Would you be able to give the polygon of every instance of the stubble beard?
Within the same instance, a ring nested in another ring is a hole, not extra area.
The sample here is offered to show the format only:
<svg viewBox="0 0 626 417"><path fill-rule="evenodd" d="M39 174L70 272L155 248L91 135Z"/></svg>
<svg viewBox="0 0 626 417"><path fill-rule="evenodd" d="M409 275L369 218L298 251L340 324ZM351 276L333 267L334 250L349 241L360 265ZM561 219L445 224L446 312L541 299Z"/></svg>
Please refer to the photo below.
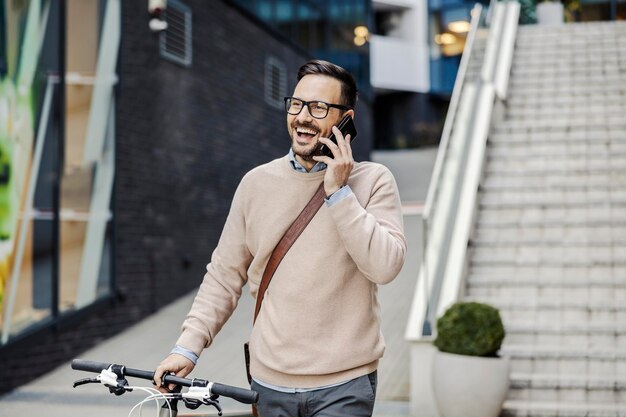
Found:
<svg viewBox="0 0 626 417"><path fill-rule="evenodd" d="M296 149L296 145L294 145L295 140L292 140L292 149L295 155L299 156L301 158L306 161L314 161L313 157L322 155L321 151L322 143L318 141L313 148L302 151Z"/></svg>
<svg viewBox="0 0 626 417"><path fill-rule="evenodd" d="M314 161L313 156L322 156L321 149L323 145L319 140L315 143L313 147L300 150L295 149L298 147L303 148L297 144L296 134L296 129L297 125L294 123L291 127L291 131L292 149L294 153L305 161L310 162ZM319 129L318 127L314 125L301 124L298 126L305 127L309 127Z"/></svg>

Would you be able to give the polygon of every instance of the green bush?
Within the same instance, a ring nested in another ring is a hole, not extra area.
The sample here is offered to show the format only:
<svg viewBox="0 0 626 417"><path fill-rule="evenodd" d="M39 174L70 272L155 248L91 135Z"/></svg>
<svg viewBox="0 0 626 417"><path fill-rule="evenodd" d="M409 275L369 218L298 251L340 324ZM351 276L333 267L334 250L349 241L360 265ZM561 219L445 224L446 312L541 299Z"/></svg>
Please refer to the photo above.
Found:
<svg viewBox="0 0 626 417"><path fill-rule="evenodd" d="M486 304L471 302L457 302L448 309L443 316L437 320L437 337L434 344L440 351L450 353L474 356L496 356L504 338L505 332L499 312L496 308Z"/></svg>

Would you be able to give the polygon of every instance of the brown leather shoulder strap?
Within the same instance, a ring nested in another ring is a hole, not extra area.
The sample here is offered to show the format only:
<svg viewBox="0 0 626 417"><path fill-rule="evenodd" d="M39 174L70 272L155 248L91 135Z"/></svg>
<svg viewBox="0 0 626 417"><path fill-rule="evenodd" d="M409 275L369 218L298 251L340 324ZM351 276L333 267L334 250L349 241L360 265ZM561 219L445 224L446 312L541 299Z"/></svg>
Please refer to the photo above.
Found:
<svg viewBox="0 0 626 417"><path fill-rule="evenodd" d="M322 205L325 195L323 181L316 192L299 215L290 226L280 240L274 249L265 268L259 287L256 299L256 303L253 323L255 322L260 310L264 295L275 272L282 259L315 215Z"/></svg>

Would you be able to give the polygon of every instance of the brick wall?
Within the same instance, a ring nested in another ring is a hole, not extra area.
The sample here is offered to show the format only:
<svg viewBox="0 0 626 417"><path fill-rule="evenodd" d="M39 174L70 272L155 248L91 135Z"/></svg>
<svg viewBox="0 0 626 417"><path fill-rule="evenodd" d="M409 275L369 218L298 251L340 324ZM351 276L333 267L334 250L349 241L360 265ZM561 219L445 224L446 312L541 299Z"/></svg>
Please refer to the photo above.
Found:
<svg viewBox="0 0 626 417"><path fill-rule="evenodd" d="M148 30L146 2L124 1L122 13L122 38L119 69L120 82L117 93L116 183L114 200L115 220L115 276L119 294L113 299L88 309L72 319L59 322L57 326L44 328L21 340L0 350L0 393L16 387L70 359L99 341L113 335L197 286L219 237L235 188L242 177L250 168L287 153L289 144L283 111L269 106L264 100L264 67L266 57L271 55L283 61L288 71L288 94L293 90L297 69L309 57L258 25L232 6L219 1L184 0L193 11L193 66L185 68L162 59L158 52L158 37ZM371 146L371 114L368 103L360 102L357 111L357 126L359 134L354 153L357 160L367 159Z"/></svg>

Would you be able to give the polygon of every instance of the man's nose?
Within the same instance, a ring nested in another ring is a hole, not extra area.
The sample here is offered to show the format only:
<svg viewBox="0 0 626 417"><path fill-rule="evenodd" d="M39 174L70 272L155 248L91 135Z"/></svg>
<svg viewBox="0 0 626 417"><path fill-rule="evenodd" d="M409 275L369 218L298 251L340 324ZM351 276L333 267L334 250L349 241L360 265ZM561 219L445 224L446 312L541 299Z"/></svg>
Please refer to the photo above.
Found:
<svg viewBox="0 0 626 417"><path fill-rule="evenodd" d="M310 114L308 105L305 105L297 116L297 119L300 121L310 121L312 118L311 114Z"/></svg>

